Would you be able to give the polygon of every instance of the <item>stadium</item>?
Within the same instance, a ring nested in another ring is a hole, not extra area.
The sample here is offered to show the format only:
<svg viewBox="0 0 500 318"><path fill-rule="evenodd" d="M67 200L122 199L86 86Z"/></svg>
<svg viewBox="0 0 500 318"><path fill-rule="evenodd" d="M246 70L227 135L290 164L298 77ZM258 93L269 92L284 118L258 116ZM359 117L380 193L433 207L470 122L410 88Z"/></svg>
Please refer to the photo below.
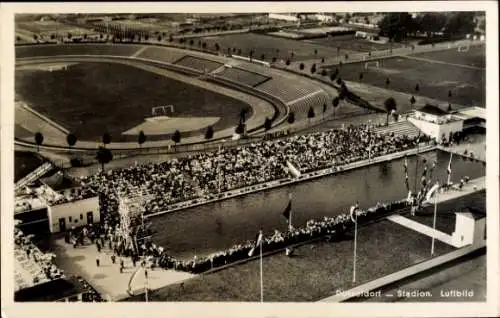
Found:
<svg viewBox="0 0 500 318"><path fill-rule="evenodd" d="M429 43L421 40L389 42L377 28L378 15L350 18L325 15L253 15L172 17L63 17L21 22L16 24L15 117L15 183L16 300L27 301L352 301L347 293L335 295L335 290L361 290L368 294L394 284L408 284L410 273L397 281L390 281L390 274L408 271L414 275L474 255L484 260L486 236L485 177L485 38L478 35ZM58 284L73 285L71 294L40 299Z"/></svg>

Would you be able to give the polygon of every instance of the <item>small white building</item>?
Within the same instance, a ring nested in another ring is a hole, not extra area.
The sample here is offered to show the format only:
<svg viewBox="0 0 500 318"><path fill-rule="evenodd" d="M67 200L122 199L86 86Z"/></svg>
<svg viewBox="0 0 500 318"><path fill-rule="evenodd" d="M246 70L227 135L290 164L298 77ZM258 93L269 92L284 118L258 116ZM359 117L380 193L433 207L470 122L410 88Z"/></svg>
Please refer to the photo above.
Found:
<svg viewBox="0 0 500 318"><path fill-rule="evenodd" d="M71 228L100 222L100 212L99 199L97 194L91 190L79 188L72 188L56 191L45 184L37 188L33 189L33 193L28 196L21 196L16 198L14 216L21 229L27 230L27 232L48 233L54 233L63 232Z"/></svg>
<svg viewBox="0 0 500 318"><path fill-rule="evenodd" d="M427 105L417 110L413 114L409 116L408 120L418 128L425 134L433 138L438 142L444 141L448 141L450 134L463 131L464 120L461 118L441 109L441 108L431 105Z"/></svg>
<svg viewBox="0 0 500 318"><path fill-rule="evenodd" d="M276 13L269 13L268 15L269 19L281 20L286 21L295 22L299 22L300 19L299 18L296 14Z"/></svg>
<svg viewBox="0 0 500 318"><path fill-rule="evenodd" d="M470 208L463 212L456 212L456 219L455 230L452 235L452 241L455 246L465 246L470 245L481 246L485 246L486 242L486 214Z"/></svg>

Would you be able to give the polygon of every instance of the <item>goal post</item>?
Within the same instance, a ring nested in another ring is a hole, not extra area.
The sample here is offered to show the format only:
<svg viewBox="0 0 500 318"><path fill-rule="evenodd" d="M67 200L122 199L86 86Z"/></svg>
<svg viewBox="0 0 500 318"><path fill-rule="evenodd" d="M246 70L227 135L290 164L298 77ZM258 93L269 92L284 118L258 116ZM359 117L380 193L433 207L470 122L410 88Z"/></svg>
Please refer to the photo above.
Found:
<svg viewBox="0 0 500 318"><path fill-rule="evenodd" d="M365 70L372 67L379 68L380 66L380 62L378 61L367 61L369 62L365 62L364 67Z"/></svg>
<svg viewBox="0 0 500 318"><path fill-rule="evenodd" d="M158 106L152 107L151 114L153 117L162 116L166 116L170 114L174 113L174 106L172 105L165 105L163 106Z"/></svg>
<svg viewBox="0 0 500 318"><path fill-rule="evenodd" d="M468 52L470 47L469 45L464 45L466 46L458 46L457 52L458 50L459 54L461 52Z"/></svg>

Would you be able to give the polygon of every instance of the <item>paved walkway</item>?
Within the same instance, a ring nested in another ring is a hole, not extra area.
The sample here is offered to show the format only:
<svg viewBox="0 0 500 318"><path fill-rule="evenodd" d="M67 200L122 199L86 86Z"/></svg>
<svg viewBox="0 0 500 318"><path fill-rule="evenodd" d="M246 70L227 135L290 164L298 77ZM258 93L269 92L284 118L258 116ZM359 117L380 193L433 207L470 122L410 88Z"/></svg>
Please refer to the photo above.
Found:
<svg viewBox="0 0 500 318"><path fill-rule="evenodd" d="M481 134L468 135L469 140L466 142L461 142L459 145L455 144L451 146L447 147L438 147L442 150L448 152L452 152L458 155L470 158L470 152L472 151L475 159L479 160L486 163L486 135ZM467 154L463 153L467 150Z"/></svg>
<svg viewBox="0 0 500 318"><path fill-rule="evenodd" d="M123 258L125 265L125 270L121 274L119 270L119 258L117 258L116 264L113 264L110 257L112 253L106 246L99 254L95 245L91 245L74 248L72 245L65 243L64 239L58 239L55 243L56 262L64 271L67 276L76 275L82 276L86 280L106 299L118 300L129 297L127 291L130 278L132 274L136 271L138 267L134 267L130 258ZM148 269L148 285L150 290L156 289L188 279L195 275L172 270L156 269L153 271ZM143 289L145 281L145 276L139 272L131 288L135 291ZM98 257L100 261L100 265L98 268L95 261Z"/></svg>
<svg viewBox="0 0 500 318"><path fill-rule="evenodd" d="M436 239L447 244L456 247L460 246L455 246L452 241L452 236L437 230L433 229L433 228L399 215L392 215L386 218L393 222L401 225L408 228L425 235Z"/></svg>

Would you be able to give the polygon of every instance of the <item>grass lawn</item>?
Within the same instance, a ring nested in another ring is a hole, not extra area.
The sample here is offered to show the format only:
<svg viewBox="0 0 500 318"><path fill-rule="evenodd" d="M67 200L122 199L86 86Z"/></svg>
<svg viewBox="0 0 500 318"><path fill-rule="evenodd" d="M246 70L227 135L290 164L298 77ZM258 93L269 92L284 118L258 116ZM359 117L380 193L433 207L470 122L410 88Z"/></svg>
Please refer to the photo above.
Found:
<svg viewBox="0 0 500 318"><path fill-rule="evenodd" d="M30 173L43 164L42 160L32 152L27 152L15 151L14 156L14 181L16 182L25 176Z"/></svg>
<svg viewBox="0 0 500 318"><path fill-rule="evenodd" d="M443 101L448 101L453 104L481 106L485 106L485 70L474 69L458 67L453 65L439 64L403 57L395 57L381 60L380 68L372 67L365 69L365 63L359 63L345 64L339 68L339 76L346 80L360 82L379 87L411 94L415 94ZM419 92L414 91L417 84L419 85ZM386 78L390 81L389 87L386 84ZM452 95L450 99L448 93L451 89ZM363 74L363 79L358 79L361 73Z"/></svg>
<svg viewBox="0 0 500 318"><path fill-rule="evenodd" d="M341 242L329 243L323 241L303 246L295 250L295 257L289 258L282 253L263 258L264 288L264 300L268 302L285 301L291 302L308 301L316 301L334 294L339 289L345 290L383 276L430 258L431 238L408 229L384 219L383 221L358 229L357 283L352 283L353 241L348 239ZM259 261L255 260L241 265L234 266L218 272L199 276L179 284L171 285L150 293L149 299L155 301L259 301L260 294L259 273ZM436 242L436 252L439 256L454 249L440 242ZM128 300L137 301L144 297L140 295Z"/></svg>
<svg viewBox="0 0 500 318"><path fill-rule="evenodd" d="M248 56L250 50L254 49L254 59L260 59L263 53L266 61L271 61L273 57L284 60L288 58L293 51L295 60L305 60L317 57L314 54L315 48L318 52L317 58L324 56L337 56L336 48L330 48L326 46L294 40L260 34L248 33L242 34L236 34L217 36L204 37L202 41L206 42L208 48L214 48L217 42L220 46L220 52L227 52L227 48L231 48L241 49L244 56Z"/></svg>
<svg viewBox="0 0 500 318"><path fill-rule="evenodd" d="M105 55L126 56L130 56L132 55L143 47L143 45L134 45L130 44L124 45L91 44L66 44L64 45L47 45L25 46L20 46L15 48L16 58L34 57L41 56L71 55L82 55L86 54L93 55Z"/></svg>
<svg viewBox="0 0 500 318"><path fill-rule="evenodd" d="M483 68L485 68L486 64L486 57L485 46L478 47L470 47L467 52L458 52L456 48L448 50L442 51L431 52L415 54L414 56L419 57L445 62L465 65Z"/></svg>
<svg viewBox="0 0 500 318"><path fill-rule="evenodd" d="M113 141L136 140L136 136L124 137L121 133L143 122L144 118L151 117L151 107L163 105L175 105L174 117L221 117L220 121L213 126L216 131L234 125L242 108L247 107L244 102L163 76L154 74L128 65L109 63L80 63L68 67L68 70L46 71L16 71L16 92L35 109L75 133L82 140L98 141L106 130L112 135ZM156 138L166 138L161 135ZM150 140L154 139L151 135Z"/></svg>
<svg viewBox="0 0 500 318"><path fill-rule="evenodd" d="M329 47L334 48L336 51L339 46L340 48L340 53L342 54L354 52L355 53L359 52L363 52L383 50L389 49L391 46L389 43L385 44L378 43L374 43L367 40L356 38L352 35L347 35L345 36L334 36L336 37L329 36L325 38L310 39L306 40L302 40L302 42L307 43L312 43ZM393 43L391 48L397 48L403 45L399 43Z"/></svg>

